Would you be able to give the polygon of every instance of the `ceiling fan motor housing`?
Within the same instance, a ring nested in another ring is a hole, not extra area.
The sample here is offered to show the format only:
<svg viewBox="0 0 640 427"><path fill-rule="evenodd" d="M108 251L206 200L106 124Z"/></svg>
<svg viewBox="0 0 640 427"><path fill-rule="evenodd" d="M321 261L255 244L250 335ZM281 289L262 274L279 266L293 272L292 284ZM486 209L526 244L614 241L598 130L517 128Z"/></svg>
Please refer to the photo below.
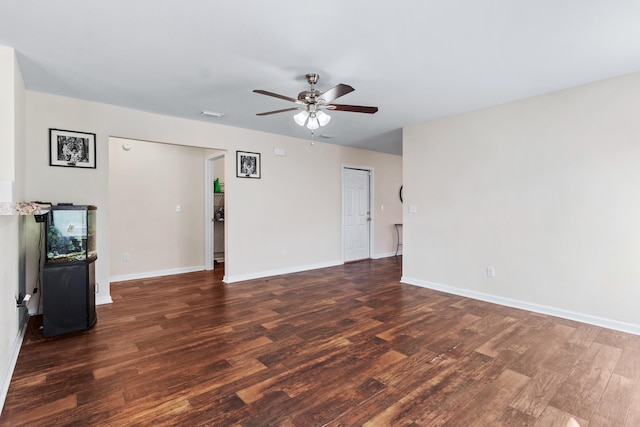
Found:
<svg viewBox="0 0 640 427"><path fill-rule="evenodd" d="M315 104L319 104L323 101L318 97L323 93L316 91L315 86L320 76L316 73L310 73L306 75L307 80L310 85L310 90L300 92L298 95L298 100L303 102L308 105Z"/></svg>
<svg viewBox="0 0 640 427"><path fill-rule="evenodd" d="M324 100L323 100L319 97L321 94L320 92L313 90L311 91L306 91L300 92L298 96L298 100L301 101L306 104L311 105L316 105L322 104Z"/></svg>

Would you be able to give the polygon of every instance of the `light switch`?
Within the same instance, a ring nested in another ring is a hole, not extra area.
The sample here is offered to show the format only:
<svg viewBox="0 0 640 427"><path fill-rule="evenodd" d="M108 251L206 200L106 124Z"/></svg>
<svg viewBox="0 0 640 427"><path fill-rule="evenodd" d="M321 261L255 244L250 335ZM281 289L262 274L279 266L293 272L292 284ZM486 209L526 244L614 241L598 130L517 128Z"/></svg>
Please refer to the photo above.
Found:
<svg viewBox="0 0 640 427"><path fill-rule="evenodd" d="M495 278L495 268L492 266L488 266L487 269L487 277L493 278L494 276Z"/></svg>
<svg viewBox="0 0 640 427"><path fill-rule="evenodd" d="M177 213L181 212L181 205L177 204L179 205L176 205L176 212L179 212Z"/></svg>
<svg viewBox="0 0 640 427"><path fill-rule="evenodd" d="M409 213L417 213L418 211L418 209L417 204L410 204L409 209Z"/></svg>

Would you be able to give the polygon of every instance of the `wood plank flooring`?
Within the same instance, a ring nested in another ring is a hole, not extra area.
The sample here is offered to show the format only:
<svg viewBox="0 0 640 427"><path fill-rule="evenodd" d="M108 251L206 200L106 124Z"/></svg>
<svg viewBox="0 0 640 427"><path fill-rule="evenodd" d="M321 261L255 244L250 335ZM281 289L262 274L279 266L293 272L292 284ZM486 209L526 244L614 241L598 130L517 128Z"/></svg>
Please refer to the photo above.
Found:
<svg viewBox="0 0 640 427"><path fill-rule="evenodd" d="M221 270L111 284L113 304L98 307L98 322L92 330L61 337L43 338L36 316L31 319L0 420L0 426L133 426L511 426L640 426L640 337L401 284L401 256L348 264L343 266L226 285L221 282Z"/></svg>

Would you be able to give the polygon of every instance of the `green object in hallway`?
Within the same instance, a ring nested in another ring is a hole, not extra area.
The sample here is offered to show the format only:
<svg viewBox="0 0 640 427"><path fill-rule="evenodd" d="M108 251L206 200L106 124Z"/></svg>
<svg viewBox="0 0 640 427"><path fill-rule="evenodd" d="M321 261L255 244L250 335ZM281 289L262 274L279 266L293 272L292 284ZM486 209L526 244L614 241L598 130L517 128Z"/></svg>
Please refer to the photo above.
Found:
<svg viewBox="0 0 640 427"><path fill-rule="evenodd" d="M219 180L219 178L216 178L214 182L214 192L217 193L221 193L221 186Z"/></svg>

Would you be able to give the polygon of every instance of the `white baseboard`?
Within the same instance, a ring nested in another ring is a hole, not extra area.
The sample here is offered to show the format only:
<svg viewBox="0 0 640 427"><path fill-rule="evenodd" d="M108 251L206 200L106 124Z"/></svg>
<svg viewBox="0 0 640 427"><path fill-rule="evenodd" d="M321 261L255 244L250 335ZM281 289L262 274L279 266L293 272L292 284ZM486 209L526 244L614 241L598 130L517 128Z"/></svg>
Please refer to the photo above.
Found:
<svg viewBox="0 0 640 427"><path fill-rule="evenodd" d="M407 277L402 276L401 282L408 284L461 296L492 303L538 313L566 319L636 335L640 335L640 325L632 324L571 311L527 302L463 289Z"/></svg>
<svg viewBox="0 0 640 427"><path fill-rule="evenodd" d="M373 259L378 259L391 257L396 256L396 252L395 251L393 252L388 252L384 253L376 254L371 257ZM398 256L402 255L402 251L399 251L397 254Z"/></svg>
<svg viewBox="0 0 640 427"><path fill-rule="evenodd" d="M205 266L192 266L194 267L174 268L175 269L159 270L150 272L146 272L136 273L124 275L119 275L110 277L110 281L111 283L115 282L148 278L164 276L180 274L193 272L205 270Z"/></svg>
<svg viewBox="0 0 640 427"><path fill-rule="evenodd" d="M15 367L24 337L28 321L24 322L14 341L9 362L7 365L7 369L3 373L0 392L0 415L2 412L10 384Z"/></svg>
<svg viewBox="0 0 640 427"><path fill-rule="evenodd" d="M320 263L316 264L299 266L288 268L272 270L233 276L225 276L224 281L226 283L231 283L262 278L280 275L312 270L343 265L343 261L331 261L333 262Z"/></svg>
<svg viewBox="0 0 640 427"><path fill-rule="evenodd" d="M110 295L106 295L108 296L104 296L96 297L96 305L110 304L114 302L113 301Z"/></svg>

